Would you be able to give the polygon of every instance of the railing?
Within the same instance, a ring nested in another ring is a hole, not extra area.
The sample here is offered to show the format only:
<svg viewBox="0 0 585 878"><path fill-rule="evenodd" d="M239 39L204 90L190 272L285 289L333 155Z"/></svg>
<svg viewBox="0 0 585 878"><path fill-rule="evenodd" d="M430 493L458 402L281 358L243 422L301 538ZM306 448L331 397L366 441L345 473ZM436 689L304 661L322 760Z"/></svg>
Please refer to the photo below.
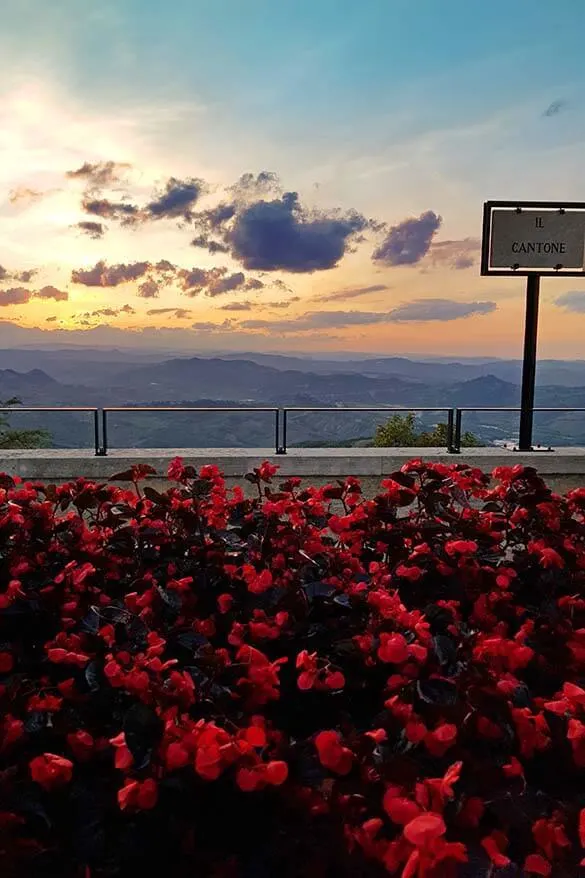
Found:
<svg viewBox="0 0 585 878"><path fill-rule="evenodd" d="M163 406L122 406L120 407L110 407L102 409L102 444L98 455L103 456L107 455L108 447L108 428L107 419L108 413L119 412L129 413L142 412L220 413L272 413L275 417L275 448L277 454L286 453L280 450L280 409L275 407L185 407Z"/></svg>
<svg viewBox="0 0 585 878"><path fill-rule="evenodd" d="M452 441L451 453L461 453L462 429L462 419L465 412L477 413L480 412L498 412L521 413L521 407L462 407L454 409L454 420L455 426ZM573 407L537 407L532 410L535 413L581 413L585 412L585 408ZM553 451L552 446L545 447L537 446L531 449L533 451ZM513 451L518 451L518 448L514 448Z"/></svg>
<svg viewBox="0 0 585 878"><path fill-rule="evenodd" d="M330 413L341 412L366 413L386 413L390 414L405 413L412 411L430 413L428 412L447 413L447 450L451 453L455 453L453 444L455 409L447 407L414 407L410 410L402 407L392 407L388 406L380 407L344 407L291 407L283 408L283 423L282 444L281 448L276 450L278 454L287 454L288 413L309 413L326 412Z"/></svg>
<svg viewBox="0 0 585 878"><path fill-rule="evenodd" d="M121 413L125 414L154 412L207 414L211 413L238 414L272 414L274 418L274 446L276 455L286 455L288 450L289 414L306 413L366 413L391 414L415 412L428 413L442 413L447 415L446 451L451 454L461 454L463 414L468 413L490 412L495 413L521 413L521 407L435 407L373 406L258 407L232 406L226 407L142 406L88 407L44 406L0 406L0 413L27 413L31 412L64 413L92 413L93 433L93 443L96 456L106 456L111 447L109 437L108 414ZM585 407L536 407L533 413L585 413ZM545 448L537 446L534 451L554 451L550 446Z"/></svg>
<svg viewBox="0 0 585 878"><path fill-rule="evenodd" d="M76 407L54 406L19 406L0 406L0 413L9 412L12 414L17 413L43 412L72 413L93 413L94 446L96 457L103 453L100 441L99 428L99 409L95 407Z"/></svg>

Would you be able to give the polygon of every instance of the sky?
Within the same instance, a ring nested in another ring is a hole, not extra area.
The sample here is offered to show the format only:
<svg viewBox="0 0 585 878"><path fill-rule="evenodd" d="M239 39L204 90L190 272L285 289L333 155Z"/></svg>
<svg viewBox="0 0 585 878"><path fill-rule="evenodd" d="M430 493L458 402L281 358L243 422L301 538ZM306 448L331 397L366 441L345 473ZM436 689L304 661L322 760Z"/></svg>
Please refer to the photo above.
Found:
<svg viewBox="0 0 585 878"><path fill-rule="evenodd" d="M582 61L585 3L577 0L359 0L50 0L3 0L0 51L0 344L81 344L189 350L409 353L450 356L520 356L523 330L524 282L521 278L479 277L482 204L486 199L585 200L585 66ZM581 357L585 325L585 282L577 278L543 279L539 353L549 357Z"/></svg>

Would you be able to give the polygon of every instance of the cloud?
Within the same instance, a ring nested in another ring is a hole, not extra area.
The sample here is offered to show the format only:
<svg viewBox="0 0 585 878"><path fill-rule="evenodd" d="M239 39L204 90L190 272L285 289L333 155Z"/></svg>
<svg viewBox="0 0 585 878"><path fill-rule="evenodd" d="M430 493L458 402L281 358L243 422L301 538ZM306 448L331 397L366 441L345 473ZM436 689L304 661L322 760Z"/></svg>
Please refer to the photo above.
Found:
<svg viewBox="0 0 585 878"><path fill-rule="evenodd" d="M22 287L15 287L0 291L0 306L3 307L14 305L20 305L28 303L32 296L32 292Z"/></svg>
<svg viewBox="0 0 585 878"><path fill-rule="evenodd" d="M268 172L261 172L258 176L244 175L231 190L234 200L195 214L194 220L200 234L192 240L192 245L217 250L227 247L233 258L239 261L246 269L264 271L284 270L297 273L323 270L335 267L363 231L376 225L356 211L311 211L301 206L297 192L287 192L271 200L258 197L258 188L271 189L278 185L276 177Z"/></svg>
<svg viewBox="0 0 585 878"><path fill-rule="evenodd" d="M212 322L197 322L192 324L192 329L193 329L199 332L209 333L228 330L233 327L233 321L229 319L225 319L220 325Z"/></svg>
<svg viewBox="0 0 585 878"><path fill-rule="evenodd" d="M445 265L460 271L471 267L477 263L479 255L481 251L481 241L476 238L469 237L459 240L449 240L434 242L432 243L427 256L428 261L434 265Z"/></svg>
<svg viewBox="0 0 585 878"><path fill-rule="evenodd" d="M191 242L191 246L192 246L208 250L210 254L214 255L218 253L229 253L229 246L216 240L211 239L204 233L202 233L195 237Z"/></svg>
<svg viewBox="0 0 585 878"><path fill-rule="evenodd" d="M415 218L409 218L391 228L383 241L373 254L373 260L392 266L405 265L413 265L421 261L429 251L431 246L433 237L442 224L442 217L430 210Z"/></svg>
<svg viewBox="0 0 585 878"><path fill-rule="evenodd" d="M28 187L18 187L15 189L10 191L8 198L11 204L23 203L28 203L30 204L35 203L42 199L47 193L42 192Z"/></svg>
<svg viewBox="0 0 585 878"><path fill-rule="evenodd" d="M69 299L69 295L67 291L62 291L51 285L47 285L34 292L33 295L35 298L46 299L51 299L57 301L66 301Z"/></svg>
<svg viewBox="0 0 585 878"><path fill-rule="evenodd" d="M172 177L167 181L164 191L146 206L146 212L151 219L174 218L182 218L186 220L192 219L192 209L206 188L204 181L196 178L182 180Z"/></svg>
<svg viewBox="0 0 585 878"><path fill-rule="evenodd" d="M141 216L140 210L137 205L121 201L114 202L104 198L93 198L85 196L82 201L82 207L85 212L89 214L116 221L120 221L123 226L135 225L139 220Z"/></svg>
<svg viewBox="0 0 585 878"><path fill-rule="evenodd" d="M219 310L227 311L232 312L239 312L248 311L252 310L253 306L252 302L246 301L239 302L235 302L220 306Z"/></svg>
<svg viewBox="0 0 585 878"><path fill-rule="evenodd" d="M418 322L441 321L451 321L475 315L493 313L497 308L497 303L490 301L478 301L464 302L446 299L432 298L428 299L419 299L399 306L388 314L388 322Z"/></svg>
<svg viewBox="0 0 585 878"><path fill-rule="evenodd" d="M102 259L93 268L72 270L71 279L73 283L96 287L105 287L116 286L143 277L152 266L147 262L138 262L127 264L119 264L108 266Z"/></svg>
<svg viewBox="0 0 585 878"><path fill-rule="evenodd" d="M253 319L243 321L240 325L245 330L287 333L306 332L346 328L352 326L361 326L408 322L449 321L463 318L476 314L486 314L495 311L497 307L495 302L461 302L439 299L426 299L404 304L393 310L381 312L347 311L312 311L298 317L283 320Z"/></svg>
<svg viewBox="0 0 585 878"><path fill-rule="evenodd" d="M243 272L238 272L227 276L219 278L210 283L206 293L209 296L213 297L237 290L246 284L246 279Z"/></svg>
<svg viewBox="0 0 585 878"><path fill-rule="evenodd" d="M370 325L390 321L388 312L335 311L331 312L323 311L312 311L295 318L277 321L265 319L255 319L243 321L240 325L245 329L254 330L267 330L284 333L314 331L333 328L344 328L349 326Z"/></svg>
<svg viewBox="0 0 585 878"><path fill-rule="evenodd" d="M284 301L274 301L265 303L265 306L268 308L280 310L289 308L293 303L300 301L300 296L295 296L288 300Z"/></svg>
<svg viewBox="0 0 585 878"><path fill-rule="evenodd" d="M259 289L258 284L264 285L254 279L246 279L244 272L236 272L228 275L226 267L219 267L211 269L203 269L195 267L191 269L180 269L177 273L181 288L188 296L193 297L203 293L208 296L214 297L238 290Z"/></svg>
<svg viewBox="0 0 585 878"><path fill-rule="evenodd" d="M228 189L237 201L252 198L256 199L260 196L275 193L279 193L282 191L279 178L276 173L267 171L262 171L255 175L249 172L242 174L236 183L229 187Z"/></svg>
<svg viewBox="0 0 585 878"><path fill-rule="evenodd" d="M83 318L100 317L115 317L125 313L130 314L134 314L136 313L134 308L128 304L127 304L119 308L114 308L108 307L95 310L91 312L86 312L78 316Z"/></svg>
<svg viewBox="0 0 585 878"><path fill-rule="evenodd" d="M81 221L74 226L93 239L100 239L104 237L107 227L101 223L93 221Z"/></svg>
<svg viewBox="0 0 585 878"><path fill-rule="evenodd" d="M543 113L543 117L552 117L557 115L561 112L566 108L566 101L559 99L554 101L547 107Z"/></svg>
<svg viewBox="0 0 585 878"><path fill-rule="evenodd" d="M138 288L137 295L143 298L156 298L160 295L161 283L153 278L149 278L140 284Z"/></svg>
<svg viewBox="0 0 585 878"><path fill-rule="evenodd" d="M569 291L562 294L555 299L555 305L571 313L585 313L585 291Z"/></svg>
<svg viewBox="0 0 585 878"><path fill-rule="evenodd" d="M72 179L81 179L86 182L89 190L108 188L114 186L122 181L124 177L124 172L131 168L131 164L112 161L104 161L95 163L86 162L75 170L66 172L66 177Z"/></svg>
<svg viewBox="0 0 585 878"><path fill-rule="evenodd" d="M243 264L246 269L267 271L282 270L299 273L330 269L337 265L358 234L366 230L370 224L367 219L356 211L312 214L303 209L299 202L297 193L289 192L278 199L253 203L237 213L231 227L225 234L225 238L231 249L232 256Z"/></svg>
<svg viewBox="0 0 585 878"><path fill-rule="evenodd" d="M0 281L6 281L8 280L17 281L21 283L30 283L33 277L38 273L38 269L30 269L19 271L9 271L0 264Z"/></svg>
<svg viewBox="0 0 585 878"><path fill-rule="evenodd" d="M188 319L191 315L191 311L188 309L168 307L163 308L158 308L150 309L146 312L148 316L161 315L172 315L178 319Z"/></svg>
<svg viewBox="0 0 585 878"><path fill-rule="evenodd" d="M370 294L383 291L390 289L391 288L384 284L376 284L374 285L357 288L351 288L334 292L326 295L314 297L324 302L335 301L340 301L357 298Z"/></svg>
<svg viewBox="0 0 585 878"><path fill-rule="evenodd" d="M56 322L58 318L55 314L54 316L47 317L45 322L49 323L54 322Z"/></svg>

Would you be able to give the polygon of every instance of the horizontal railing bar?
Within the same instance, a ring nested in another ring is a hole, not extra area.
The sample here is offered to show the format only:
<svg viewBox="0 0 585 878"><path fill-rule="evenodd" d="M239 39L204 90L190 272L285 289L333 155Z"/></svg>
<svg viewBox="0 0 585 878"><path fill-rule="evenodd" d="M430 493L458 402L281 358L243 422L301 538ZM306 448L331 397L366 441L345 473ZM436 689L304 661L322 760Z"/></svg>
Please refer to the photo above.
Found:
<svg viewBox="0 0 585 878"><path fill-rule="evenodd" d="M466 412L520 412L522 408L518 407L457 407L459 411ZM536 407L532 410L535 412L549 412L553 413L560 412L585 412L585 407Z"/></svg>
<svg viewBox="0 0 585 878"><path fill-rule="evenodd" d="M254 412L267 413L274 413L279 410L277 406L271 407L186 407L164 406L157 407L147 406L121 406L119 407L104 407L102 411L111 412L155 412L159 411L166 412L186 412L211 413L215 412L224 413Z"/></svg>
<svg viewBox="0 0 585 878"><path fill-rule="evenodd" d="M283 408L288 412L366 412L374 413L389 412L448 412L452 410L451 406L441 407L426 407L412 406L411 408L405 407L392 407L388 406L382 407L292 407L287 406Z"/></svg>
<svg viewBox="0 0 585 878"><path fill-rule="evenodd" d="M5 412L17 413L22 412L32 412L36 411L43 412L58 412L62 411L69 412L96 412L100 410L96 407L78 407L56 406L18 406L0 406L0 411Z"/></svg>

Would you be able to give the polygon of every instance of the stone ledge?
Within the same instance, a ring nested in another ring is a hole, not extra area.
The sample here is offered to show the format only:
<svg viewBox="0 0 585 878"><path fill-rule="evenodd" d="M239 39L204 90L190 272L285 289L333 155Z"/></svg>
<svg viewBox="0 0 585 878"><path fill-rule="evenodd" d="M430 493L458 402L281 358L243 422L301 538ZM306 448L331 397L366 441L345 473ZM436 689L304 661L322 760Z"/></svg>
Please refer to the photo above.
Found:
<svg viewBox="0 0 585 878"><path fill-rule="evenodd" d="M274 449L179 449L112 449L107 456L98 457L90 449L68 449L0 450L0 470L32 480L64 481L79 477L104 480L136 463L150 464L156 469L159 478L164 478L169 463L176 456L182 457L185 463L196 467L216 463L229 478L241 478L254 467L267 460L280 467L280 475L323 479L350 476L365 478L380 478L400 468L407 460L416 458L449 464L464 463L489 471L498 466L521 464L534 466L545 476L582 476L585 483L585 448L566 447L551 451L525 453L499 448L468 449L457 455L448 454L443 449L415 448L292 449L285 455L275 455Z"/></svg>

